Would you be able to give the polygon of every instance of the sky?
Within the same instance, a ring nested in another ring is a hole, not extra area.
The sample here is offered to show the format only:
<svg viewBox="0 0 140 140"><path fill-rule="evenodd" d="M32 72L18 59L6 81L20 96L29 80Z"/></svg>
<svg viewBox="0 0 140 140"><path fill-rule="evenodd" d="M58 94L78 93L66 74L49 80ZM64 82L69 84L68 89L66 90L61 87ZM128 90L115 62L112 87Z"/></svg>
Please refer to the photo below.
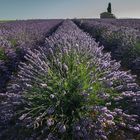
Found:
<svg viewBox="0 0 140 140"><path fill-rule="evenodd" d="M140 18L140 0L0 0L0 19L6 20L13 19L44 19L65 18L63 19L70 18L99 18L101 12L107 11L106 10L109 2L113 3L112 4L112 12L119 18Z"/></svg>

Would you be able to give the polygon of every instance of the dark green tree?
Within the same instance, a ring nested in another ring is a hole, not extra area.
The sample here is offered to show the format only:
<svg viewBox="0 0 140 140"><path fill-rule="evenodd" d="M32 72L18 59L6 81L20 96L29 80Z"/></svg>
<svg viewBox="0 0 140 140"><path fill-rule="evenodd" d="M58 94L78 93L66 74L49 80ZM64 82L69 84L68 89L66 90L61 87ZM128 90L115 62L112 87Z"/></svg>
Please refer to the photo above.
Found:
<svg viewBox="0 0 140 140"><path fill-rule="evenodd" d="M108 13L112 13L111 3L109 3L108 6L107 11Z"/></svg>

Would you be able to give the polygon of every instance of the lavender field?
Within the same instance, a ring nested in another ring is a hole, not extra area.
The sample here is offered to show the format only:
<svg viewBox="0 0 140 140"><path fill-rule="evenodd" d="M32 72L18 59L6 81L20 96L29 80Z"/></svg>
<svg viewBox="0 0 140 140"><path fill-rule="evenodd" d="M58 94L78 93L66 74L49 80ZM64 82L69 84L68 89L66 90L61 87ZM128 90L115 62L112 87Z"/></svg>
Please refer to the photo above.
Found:
<svg viewBox="0 0 140 140"><path fill-rule="evenodd" d="M140 140L140 20L132 19L75 19L55 20L20 20L0 23L0 140Z"/></svg>

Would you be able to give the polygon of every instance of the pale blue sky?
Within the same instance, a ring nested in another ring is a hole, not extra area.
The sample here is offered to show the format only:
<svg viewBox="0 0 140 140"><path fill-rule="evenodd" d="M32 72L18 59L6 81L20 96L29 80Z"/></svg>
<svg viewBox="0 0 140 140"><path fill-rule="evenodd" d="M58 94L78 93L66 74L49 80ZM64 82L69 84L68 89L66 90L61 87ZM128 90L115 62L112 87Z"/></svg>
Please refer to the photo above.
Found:
<svg viewBox="0 0 140 140"><path fill-rule="evenodd" d="M101 12L107 11L106 10L109 1L110 3L111 1L112 5L113 13L119 18L140 18L140 0L0 0L0 19L25 19L52 18L98 18Z"/></svg>

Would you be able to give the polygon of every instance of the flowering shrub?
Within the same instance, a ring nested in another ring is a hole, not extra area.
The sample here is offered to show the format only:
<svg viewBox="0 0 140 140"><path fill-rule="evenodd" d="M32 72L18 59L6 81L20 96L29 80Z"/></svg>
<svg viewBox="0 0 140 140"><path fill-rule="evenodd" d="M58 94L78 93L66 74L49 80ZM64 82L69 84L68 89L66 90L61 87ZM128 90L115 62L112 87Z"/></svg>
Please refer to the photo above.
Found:
<svg viewBox="0 0 140 140"><path fill-rule="evenodd" d="M19 21L3 23L0 24L0 59L1 63L0 64L0 92L4 92L6 91L6 87L12 76L14 74L17 72L17 67L20 61L24 61L23 55L24 56L25 55L28 48L36 48L39 44L43 44L42 40L43 42L44 40L46 35L49 35L58 27L62 20L31 20L29 21Z"/></svg>
<svg viewBox="0 0 140 140"><path fill-rule="evenodd" d="M17 77L9 87L9 95L13 93L17 94L23 98L24 106L17 111L16 119L18 116L19 122L19 127L25 127L31 133L30 137L41 139L65 139L69 140L74 139L111 139L111 137L118 134L125 139L129 137L135 138L140 130L140 125L138 124L139 92L139 87L135 82L134 76L130 75L129 72L119 71L120 64L118 62L110 60L110 54L108 53L103 54L102 51L103 47L99 47L95 40L80 30L75 24L68 20L66 20L56 31L55 33L46 40L45 46L40 47L36 50L28 51L25 57L28 63L22 63L19 67L20 70Z"/></svg>
<svg viewBox="0 0 140 140"><path fill-rule="evenodd" d="M84 30L92 35L98 41L105 46L105 50L110 51L111 51L112 57L114 59L119 60L117 61L121 60L121 63L125 68L133 70L135 73L139 75L139 70L136 71L135 69L137 69L133 63L139 56L136 55L133 51L137 42L139 39L139 31L135 29L122 26L115 26L114 24L115 21L118 22L117 20L82 20L82 22L77 20L74 22ZM112 24L109 23L113 22L112 23Z"/></svg>

